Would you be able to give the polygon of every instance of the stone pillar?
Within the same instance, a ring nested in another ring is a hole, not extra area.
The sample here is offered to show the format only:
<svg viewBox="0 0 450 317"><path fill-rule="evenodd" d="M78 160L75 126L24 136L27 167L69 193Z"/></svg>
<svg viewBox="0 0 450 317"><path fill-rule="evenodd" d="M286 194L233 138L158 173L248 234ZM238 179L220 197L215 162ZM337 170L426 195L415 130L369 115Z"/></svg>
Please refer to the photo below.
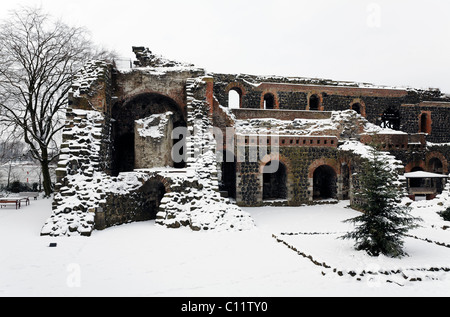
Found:
<svg viewBox="0 0 450 317"><path fill-rule="evenodd" d="M172 157L172 139L173 123L172 114L166 113L167 114L155 115L145 119L136 121L135 126L135 169L142 169L160 167L172 166L174 165Z"/></svg>
<svg viewBox="0 0 450 317"><path fill-rule="evenodd" d="M212 116L213 112L213 106L214 90L213 92L214 85L214 81L213 77L205 77L204 76L203 81L206 82L206 102L208 103L209 107L209 112Z"/></svg>
<svg viewBox="0 0 450 317"><path fill-rule="evenodd" d="M308 190L309 196L308 200L311 202L313 202L314 198L314 178L308 178L308 185L309 183Z"/></svg>
<svg viewBox="0 0 450 317"><path fill-rule="evenodd" d="M103 230L106 228L106 224L105 215L103 208L99 207L97 208L95 208L95 218L94 216L95 228L97 230Z"/></svg>
<svg viewBox="0 0 450 317"><path fill-rule="evenodd" d="M339 200L343 200L343 178L342 174L338 174L337 177L337 185L336 183L337 191L337 197L335 197Z"/></svg>

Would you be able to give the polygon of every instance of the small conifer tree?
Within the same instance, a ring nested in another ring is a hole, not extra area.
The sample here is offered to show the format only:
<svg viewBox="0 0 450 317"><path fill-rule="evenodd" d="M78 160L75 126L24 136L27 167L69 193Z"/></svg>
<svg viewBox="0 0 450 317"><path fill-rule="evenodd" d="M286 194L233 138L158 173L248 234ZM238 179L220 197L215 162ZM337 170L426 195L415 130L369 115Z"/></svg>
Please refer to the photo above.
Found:
<svg viewBox="0 0 450 317"><path fill-rule="evenodd" d="M403 239L409 230L418 227L417 223L421 219L411 216L409 207L400 203L405 194L404 190L398 180L398 175L396 171L383 160L379 152L373 149L371 155L371 159L367 160L362 166L363 173L360 176L360 187L355 194L359 198L362 203L361 209L363 213L355 218L349 219L343 222L356 224L354 230L341 237L343 239L351 239L356 241L355 246L356 250L365 250L370 256L377 256L381 254L391 257L401 257L407 255L403 249L404 243Z"/></svg>

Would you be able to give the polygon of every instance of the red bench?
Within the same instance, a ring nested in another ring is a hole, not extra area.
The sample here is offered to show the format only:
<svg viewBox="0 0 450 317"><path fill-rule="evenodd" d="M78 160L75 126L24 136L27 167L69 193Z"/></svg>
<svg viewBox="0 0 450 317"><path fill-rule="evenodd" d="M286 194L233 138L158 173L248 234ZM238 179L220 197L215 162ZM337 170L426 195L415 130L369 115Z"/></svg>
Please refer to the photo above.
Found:
<svg viewBox="0 0 450 317"><path fill-rule="evenodd" d="M29 205L29 198L0 198L0 208L6 207L7 204L15 204L16 208L16 209L20 209L22 200L27 205Z"/></svg>

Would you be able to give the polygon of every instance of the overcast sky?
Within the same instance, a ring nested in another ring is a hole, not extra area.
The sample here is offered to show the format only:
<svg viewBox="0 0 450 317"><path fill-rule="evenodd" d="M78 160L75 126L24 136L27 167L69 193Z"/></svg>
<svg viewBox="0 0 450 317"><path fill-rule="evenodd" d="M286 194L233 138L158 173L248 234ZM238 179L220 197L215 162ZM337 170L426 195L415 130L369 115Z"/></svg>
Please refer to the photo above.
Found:
<svg viewBox="0 0 450 317"><path fill-rule="evenodd" d="M47 11L73 25L86 27L91 31L93 40L104 47L115 50L125 58L132 58L131 46L147 46L154 52L176 60L192 63L211 72L238 73L325 78L337 80L367 82L382 85L407 86L418 88L436 87L450 94L450 1L442 0L394 0L386 1L346 0L316 0L312 1L292 0L127 0L1 0L0 18L4 18L8 10L16 8L20 4L41 6Z"/></svg>

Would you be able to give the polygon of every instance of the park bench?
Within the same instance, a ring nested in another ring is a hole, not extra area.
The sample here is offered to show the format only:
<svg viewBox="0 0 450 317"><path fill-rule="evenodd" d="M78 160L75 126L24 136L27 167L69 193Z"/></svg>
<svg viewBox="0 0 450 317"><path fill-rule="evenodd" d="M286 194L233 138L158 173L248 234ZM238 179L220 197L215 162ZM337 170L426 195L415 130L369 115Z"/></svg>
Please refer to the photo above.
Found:
<svg viewBox="0 0 450 317"><path fill-rule="evenodd" d="M10 204L14 204L16 208L16 209L20 209L21 205L22 201L23 203L24 201L27 206L29 203L29 199L28 197L24 198L20 197L18 198L8 197L6 198L0 198L0 208L6 207L6 205Z"/></svg>
<svg viewBox="0 0 450 317"><path fill-rule="evenodd" d="M34 198L34 200L38 200L37 199L39 195L39 193L37 192L21 192L20 191L19 196L23 197Z"/></svg>

